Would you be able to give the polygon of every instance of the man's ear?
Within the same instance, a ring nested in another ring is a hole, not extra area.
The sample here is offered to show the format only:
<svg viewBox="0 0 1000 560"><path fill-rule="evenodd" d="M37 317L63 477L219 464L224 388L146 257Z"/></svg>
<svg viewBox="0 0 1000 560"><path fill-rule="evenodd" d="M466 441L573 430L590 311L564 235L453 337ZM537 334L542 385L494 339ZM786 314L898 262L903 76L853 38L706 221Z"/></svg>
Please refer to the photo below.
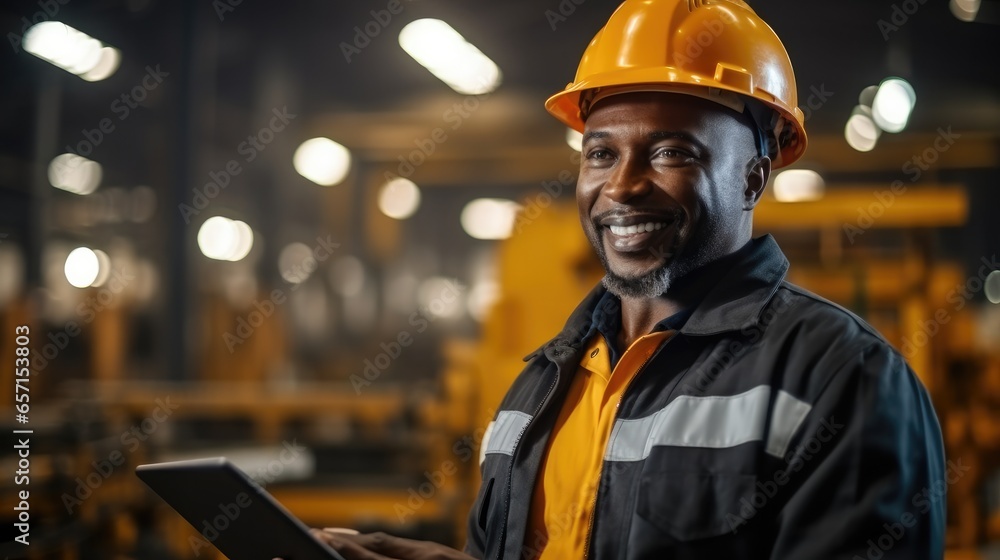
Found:
<svg viewBox="0 0 1000 560"><path fill-rule="evenodd" d="M768 181L771 170L771 159L767 156L763 156L749 161L747 172L743 203L744 210L753 210L758 203Z"/></svg>

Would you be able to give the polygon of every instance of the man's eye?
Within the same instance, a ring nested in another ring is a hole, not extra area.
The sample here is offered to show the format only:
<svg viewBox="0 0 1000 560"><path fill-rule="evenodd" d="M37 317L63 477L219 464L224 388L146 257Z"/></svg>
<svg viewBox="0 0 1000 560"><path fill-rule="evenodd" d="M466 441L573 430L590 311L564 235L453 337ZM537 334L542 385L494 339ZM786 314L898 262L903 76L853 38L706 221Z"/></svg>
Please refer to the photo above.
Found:
<svg viewBox="0 0 1000 560"><path fill-rule="evenodd" d="M610 151L603 149L596 149L589 152L588 157L590 159L594 159L599 160L608 159L612 157Z"/></svg>
<svg viewBox="0 0 1000 560"><path fill-rule="evenodd" d="M682 150L675 148L662 148L656 152L656 157L662 157L670 159L685 159L691 157L688 153Z"/></svg>

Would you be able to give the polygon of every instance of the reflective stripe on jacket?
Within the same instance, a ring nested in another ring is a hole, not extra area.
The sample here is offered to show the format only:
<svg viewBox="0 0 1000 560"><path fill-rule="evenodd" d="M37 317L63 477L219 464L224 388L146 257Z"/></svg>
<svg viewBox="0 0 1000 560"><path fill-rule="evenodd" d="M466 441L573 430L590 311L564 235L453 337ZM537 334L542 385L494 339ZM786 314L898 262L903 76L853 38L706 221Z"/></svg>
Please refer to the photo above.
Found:
<svg viewBox="0 0 1000 560"><path fill-rule="evenodd" d="M945 465L940 428L927 392L897 351L861 319L842 308L784 281L788 263L771 236L756 239L731 271L710 290L681 329L642 369L624 394L605 453L589 545L588 558L732 560L937 559L943 556L946 487L965 471L960 463ZM466 552L478 558L525 558L528 511L541 458L571 376L575 374L602 288L598 287L577 307L561 333L524 360L529 363L510 388L483 442L480 491L469 517Z"/></svg>

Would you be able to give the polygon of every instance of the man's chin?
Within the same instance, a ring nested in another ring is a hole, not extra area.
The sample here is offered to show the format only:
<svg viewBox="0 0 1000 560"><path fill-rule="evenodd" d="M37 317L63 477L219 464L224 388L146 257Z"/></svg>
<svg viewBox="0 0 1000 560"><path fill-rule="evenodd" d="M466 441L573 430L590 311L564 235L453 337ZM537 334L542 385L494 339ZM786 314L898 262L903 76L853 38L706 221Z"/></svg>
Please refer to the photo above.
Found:
<svg viewBox="0 0 1000 560"><path fill-rule="evenodd" d="M669 270L665 266L640 275L622 276L607 268L602 283L606 289L620 298L652 298L661 296L669 290L671 282L671 276Z"/></svg>

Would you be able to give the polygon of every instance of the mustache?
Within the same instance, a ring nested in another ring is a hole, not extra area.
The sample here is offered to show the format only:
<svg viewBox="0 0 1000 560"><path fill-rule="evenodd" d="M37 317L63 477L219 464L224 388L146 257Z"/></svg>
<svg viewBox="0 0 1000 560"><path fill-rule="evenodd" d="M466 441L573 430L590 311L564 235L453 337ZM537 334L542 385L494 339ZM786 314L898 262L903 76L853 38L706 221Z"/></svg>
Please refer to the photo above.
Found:
<svg viewBox="0 0 1000 560"><path fill-rule="evenodd" d="M631 207L616 207L592 216L592 220L595 224L599 224L606 220L612 219L613 220L622 219L638 216L661 217L675 223L681 223L684 218L684 213L682 209L678 207L665 208L661 207L655 208Z"/></svg>

